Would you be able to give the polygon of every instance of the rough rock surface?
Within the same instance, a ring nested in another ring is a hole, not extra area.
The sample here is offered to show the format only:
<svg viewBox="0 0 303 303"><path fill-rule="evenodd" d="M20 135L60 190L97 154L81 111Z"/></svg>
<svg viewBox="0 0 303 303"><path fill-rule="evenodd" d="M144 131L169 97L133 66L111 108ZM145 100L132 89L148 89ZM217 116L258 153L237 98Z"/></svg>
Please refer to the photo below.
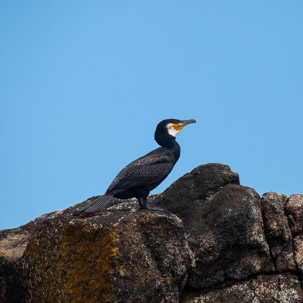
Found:
<svg viewBox="0 0 303 303"><path fill-rule="evenodd" d="M269 244L271 251L273 262L274 260L275 267L278 272L289 271L295 271L296 268L293 251L293 244L291 231L289 227L287 218L284 210L285 204L287 200L287 196L278 194L276 193L270 192L263 195L262 200L262 210L264 221L265 234Z"/></svg>
<svg viewBox="0 0 303 303"><path fill-rule="evenodd" d="M269 248L264 235L260 199L257 193L251 188L240 186L238 175L230 171L228 166L212 164L197 167L197 168L177 181L156 199L158 205L169 210L181 218L189 235L189 242L196 259L196 266L191 272L188 280L189 288L200 289L215 285L226 280L242 280L253 274L264 272L270 272L274 270L274 266L271 260ZM191 200L186 199L185 188ZM178 188L183 188L179 196Z"/></svg>
<svg viewBox="0 0 303 303"><path fill-rule="evenodd" d="M92 201L88 200L79 205L43 216L19 228L0 231L0 302L172 302L191 303L214 302L303 302L302 283L303 277L303 195L286 196L274 193L265 193L262 198L252 189L240 185L238 174L232 172L228 166L219 164L207 164L196 168L176 181L162 194L150 197L150 203L171 211L172 215L163 212L139 211L136 201L114 199L105 210L91 217L73 217L73 212Z"/></svg>
<svg viewBox="0 0 303 303"><path fill-rule="evenodd" d="M56 216L61 215L65 216L69 211L58 211L40 217L21 227L7 230L1 230L0 233L0 302L24 302L24 297L25 289L23 285L24 280L22 271L19 268L19 262L28 244L29 239L31 235L41 223Z"/></svg>
<svg viewBox="0 0 303 303"><path fill-rule="evenodd" d="M177 302L186 282L189 268L194 264L193 255L188 245L182 221L174 215L168 215L158 212L135 212L130 209L124 211L117 208L114 212L105 212L101 215L87 218L75 218L68 214L59 213L43 221L32 233L24 253L17 267L25 281L23 295L23 302Z"/></svg>
<svg viewBox="0 0 303 303"><path fill-rule="evenodd" d="M296 266L299 273L299 277L301 278L301 284L303 279L303 194L293 194L288 199L285 204L285 213L287 214L288 218L289 225L294 239L293 242Z"/></svg>
<svg viewBox="0 0 303 303"><path fill-rule="evenodd" d="M272 275L260 275L255 278L248 279L243 282L237 282L222 289L214 290L208 292L204 294L188 294L183 297L183 303L190 303L230 302L253 303L274 303L278 302L289 303L301 303L303 295L300 283L297 277L291 274L287 273L286 274Z"/></svg>
<svg viewBox="0 0 303 303"><path fill-rule="evenodd" d="M72 219L71 221L57 220L44 223L31 237L22 262L32 291L30 295L35 298L34 302L133 302L142 301L142 297L147 302L177 302L185 284L188 270L193 262L192 255L186 240L183 226L181 220L175 216L167 216L160 213L122 213L118 211L102 216L93 217L88 219Z"/></svg>
<svg viewBox="0 0 303 303"><path fill-rule="evenodd" d="M291 195L286 204L286 212L288 216L289 221L291 230L294 235L298 234L299 233L303 233L303 194L295 194Z"/></svg>

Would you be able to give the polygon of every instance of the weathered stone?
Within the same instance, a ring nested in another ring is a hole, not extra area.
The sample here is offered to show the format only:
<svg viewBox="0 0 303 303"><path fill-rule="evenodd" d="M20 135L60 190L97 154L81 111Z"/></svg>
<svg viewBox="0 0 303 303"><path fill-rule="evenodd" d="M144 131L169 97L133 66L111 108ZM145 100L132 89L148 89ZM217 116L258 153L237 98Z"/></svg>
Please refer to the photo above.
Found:
<svg viewBox="0 0 303 303"><path fill-rule="evenodd" d="M291 195L286 204L286 213L288 216L290 228L293 234L295 235L299 233L303 233L303 194L294 194L292 195Z"/></svg>
<svg viewBox="0 0 303 303"><path fill-rule="evenodd" d="M25 290L23 286L23 282L22 277L18 271L18 268L15 262L11 262L4 258L5 257L0 256L0 302L8 302L6 303L15 302L25 302L23 301Z"/></svg>
<svg viewBox="0 0 303 303"><path fill-rule="evenodd" d="M167 189L162 193L154 197L152 200L156 205L168 210L177 215L183 220L187 232L192 237L201 235L199 225L204 212L203 207L203 200L211 200L213 196L225 186L229 184L239 184L239 176L230 170L229 166L220 164L207 164L199 166L176 181Z"/></svg>
<svg viewBox="0 0 303 303"><path fill-rule="evenodd" d="M231 172L229 167L217 164L200 166L174 183L171 187L155 199L155 203L177 215L183 220L185 228L189 235L189 243L196 260L196 266L189 275L188 283L191 288L202 289L227 280L244 279L253 274L274 271L274 267L271 261L269 249L263 230L263 222L260 204L260 196L252 189L238 185L237 175ZM187 188L180 196L176 188Z"/></svg>
<svg viewBox="0 0 303 303"><path fill-rule="evenodd" d="M156 203L160 203L169 208L182 207L182 211L187 211L189 202L188 199L197 200L205 199L218 191L222 187L228 184L239 184L239 178L238 174L231 171L229 166L215 163L208 164L199 166L190 172L186 174L173 183L171 186L162 193L157 196ZM175 201L179 201L177 205ZM181 204L182 201L184 205Z"/></svg>
<svg viewBox="0 0 303 303"><path fill-rule="evenodd" d="M117 211L85 219L81 218L69 221L60 219L45 222L31 236L22 261L27 283L26 285L29 291L25 302L177 302L185 284L188 270L194 261L186 240L183 225L180 219L173 215L168 216L161 213L145 212L128 213Z"/></svg>
<svg viewBox="0 0 303 303"><path fill-rule="evenodd" d="M283 303L301 303L303 299L303 295L300 283L295 275L287 273L286 274L272 275L260 275L256 278L249 279L246 281L236 283L228 287L207 292L203 294L188 294L183 298L182 303L260 303L274 303L278 302Z"/></svg>
<svg viewBox="0 0 303 303"><path fill-rule="evenodd" d="M262 228L262 220L259 197L254 190L236 185L227 185L211 199L204 202L201 208L204 212L199 223L199 229L200 233L199 237L190 238L189 242L196 258L196 267L191 272L188 282L191 288L199 289L207 287L227 280L244 279L253 274L261 272L270 272L274 270L271 260L268 246Z"/></svg>
<svg viewBox="0 0 303 303"><path fill-rule="evenodd" d="M292 239L292 235L289 227L287 217L284 211L284 206L287 200L287 196L283 195L279 195L273 192L268 192L263 195L261 202L264 225L265 234L268 242L273 260L277 271L281 272L288 271L295 271L296 267L294 259Z"/></svg>
<svg viewBox="0 0 303 303"><path fill-rule="evenodd" d="M303 277L303 234L301 234L296 236L295 235L294 241L294 245L295 259L298 271L300 272L301 276L302 279Z"/></svg>
<svg viewBox="0 0 303 303"><path fill-rule="evenodd" d="M230 302L303 302L303 297L298 278L303 279L303 263L302 214L301 195L293 195L286 203L286 196L268 193L263 196L262 202L263 222L260 197L253 189L239 185L239 178L227 165L209 164L198 167L178 180L162 194L149 197L150 202L170 211L180 217L160 212L138 211L138 204L134 199L124 200L113 199L102 212L90 217L73 217L74 211L90 203L91 199L73 207L42 216L26 225L16 229L0 231L0 302L127 302ZM283 210L283 205L292 229L291 235ZM292 271L297 277L284 271ZM297 268L294 270L294 258ZM276 269L271 261L275 261Z"/></svg>
<svg viewBox="0 0 303 303"><path fill-rule="evenodd" d="M0 302L23 302L25 293L25 289L23 286L23 274L18 265L18 262L22 256L27 245L31 234L44 220L50 219L61 215L65 217L69 212L70 216L72 211L68 210L63 211L59 211L44 215L36 219L21 227L7 230L0 230Z"/></svg>

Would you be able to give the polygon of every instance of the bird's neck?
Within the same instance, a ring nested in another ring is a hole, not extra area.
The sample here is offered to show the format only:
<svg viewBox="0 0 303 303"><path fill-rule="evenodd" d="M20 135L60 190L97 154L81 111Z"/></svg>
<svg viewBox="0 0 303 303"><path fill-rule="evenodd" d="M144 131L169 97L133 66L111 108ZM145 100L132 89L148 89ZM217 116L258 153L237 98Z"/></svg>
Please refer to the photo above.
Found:
<svg viewBox="0 0 303 303"><path fill-rule="evenodd" d="M175 159L175 163L177 162L180 156L180 146L175 140L171 147L167 147L173 154Z"/></svg>
<svg viewBox="0 0 303 303"><path fill-rule="evenodd" d="M178 143L176 142L175 137L172 136L166 133L158 135L155 138L157 143L161 146L166 148L170 150L174 156L175 160L176 163L179 158L180 154L180 147Z"/></svg>

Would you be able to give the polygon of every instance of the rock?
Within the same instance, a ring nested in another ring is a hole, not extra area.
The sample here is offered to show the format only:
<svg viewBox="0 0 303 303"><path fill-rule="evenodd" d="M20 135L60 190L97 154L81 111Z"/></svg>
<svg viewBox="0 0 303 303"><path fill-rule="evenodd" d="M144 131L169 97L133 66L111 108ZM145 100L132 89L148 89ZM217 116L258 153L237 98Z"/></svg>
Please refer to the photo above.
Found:
<svg viewBox="0 0 303 303"><path fill-rule="evenodd" d="M294 243L295 261L297 266L298 272L299 270L301 281L303 278L303 234L302 234L295 236Z"/></svg>
<svg viewBox="0 0 303 303"><path fill-rule="evenodd" d="M19 266L19 262L28 244L29 239L32 233L40 224L46 220L56 217L60 215L64 216L71 215L71 208L65 211L59 211L44 215L36 219L21 227L7 230L0 230L0 302L23 302L26 290L23 285L23 273Z"/></svg>
<svg viewBox="0 0 303 303"><path fill-rule="evenodd" d="M289 271L295 271L296 267L294 259L293 249L292 236L288 223L287 217L284 210L284 207L287 200L287 196L283 195L278 195L277 193L269 192L264 194L261 201L262 211L263 216L264 220L265 234L269 245L272 257L273 258L276 270L280 272Z"/></svg>
<svg viewBox="0 0 303 303"><path fill-rule="evenodd" d="M291 195L286 204L286 213L288 216L291 232L295 235L299 233L303 233L303 194L295 194Z"/></svg>
<svg viewBox="0 0 303 303"><path fill-rule="evenodd" d="M278 302L283 303L301 303L303 299L303 295L300 283L295 275L288 273L284 274L274 275L260 275L255 278L248 279L247 281L234 283L233 285L220 289L210 291L203 294L188 294L184 296L182 303L239 303L237 302L246 303L274 303Z"/></svg>
<svg viewBox="0 0 303 303"><path fill-rule="evenodd" d="M154 197L153 201L156 205L168 210L180 217L183 221L187 232L191 237L200 236L200 230L199 225L204 212L203 207L203 201L209 201L225 186L229 184L235 184L239 185L239 176L230 170L229 166L220 164L208 164L199 166L189 173L186 174L175 182L167 189L162 193Z"/></svg>
<svg viewBox="0 0 303 303"><path fill-rule="evenodd" d="M16 265L14 262L10 262L2 256L0 256L0 302L23 302L24 294L25 290L23 286L23 282L22 277L19 273Z"/></svg>
<svg viewBox="0 0 303 303"><path fill-rule="evenodd" d="M239 184L239 175L231 171L229 166L215 163L211 163L209 164L201 165L194 169L189 173L186 174L173 183L170 187L157 197L157 199L163 201L162 203L169 206L172 205L174 200L182 200L188 205L187 199L189 197L194 200L206 199L207 197L212 195L222 187L228 184Z"/></svg>
<svg viewBox="0 0 303 303"><path fill-rule="evenodd" d="M189 243L196 260L196 267L192 269L188 279L188 286L195 289L202 289L222 282L226 280L237 280L244 279L253 274L263 272L271 272L275 270L271 260L269 248L265 238L259 196L253 189L238 185L238 175L230 171L228 166L216 164L200 166L174 183L171 187L155 199L155 203L161 207L167 209L181 218L189 235ZM178 187L182 189L179 195Z"/></svg>
<svg viewBox="0 0 303 303"><path fill-rule="evenodd" d="M160 212L138 211L138 204L134 199L124 200L113 199L107 206L105 210L90 217L74 217L73 213L89 203L91 199L73 207L42 216L20 228L0 231L0 302L166 302L195 303L208 302L232 303L245 302L303 302L301 285L303 278L303 225L302 221L303 195L292 195L289 200L285 195L267 193L261 198L253 189L239 185L239 177L228 166L219 164L206 164L198 167L175 182L162 194L149 197L151 203L171 211L176 215Z"/></svg>
<svg viewBox="0 0 303 303"><path fill-rule="evenodd" d="M26 277L27 287L30 291L25 302L177 302L185 284L189 267L191 267L194 261L186 240L183 224L180 219L173 215L169 216L165 214L154 212L117 212L106 212L101 215L85 219L81 218L75 218L71 220L58 219L44 222L32 235L21 262Z"/></svg>

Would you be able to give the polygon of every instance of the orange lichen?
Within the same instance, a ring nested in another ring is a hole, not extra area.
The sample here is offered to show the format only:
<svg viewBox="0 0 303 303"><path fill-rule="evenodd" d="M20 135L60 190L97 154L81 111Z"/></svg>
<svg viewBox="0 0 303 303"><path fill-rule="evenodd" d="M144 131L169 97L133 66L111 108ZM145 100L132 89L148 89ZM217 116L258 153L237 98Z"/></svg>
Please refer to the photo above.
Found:
<svg viewBox="0 0 303 303"><path fill-rule="evenodd" d="M51 229L44 229L41 233L36 233L31 237L27 250L27 257L31 259L29 264L36 264L29 269L32 298L32 302L111 302L110 293L110 277L114 260L119 256L119 234L117 230L112 228L105 228L93 229L83 225L74 225L66 224L59 228L60 232L56 232L55 226Z"/></svg>

